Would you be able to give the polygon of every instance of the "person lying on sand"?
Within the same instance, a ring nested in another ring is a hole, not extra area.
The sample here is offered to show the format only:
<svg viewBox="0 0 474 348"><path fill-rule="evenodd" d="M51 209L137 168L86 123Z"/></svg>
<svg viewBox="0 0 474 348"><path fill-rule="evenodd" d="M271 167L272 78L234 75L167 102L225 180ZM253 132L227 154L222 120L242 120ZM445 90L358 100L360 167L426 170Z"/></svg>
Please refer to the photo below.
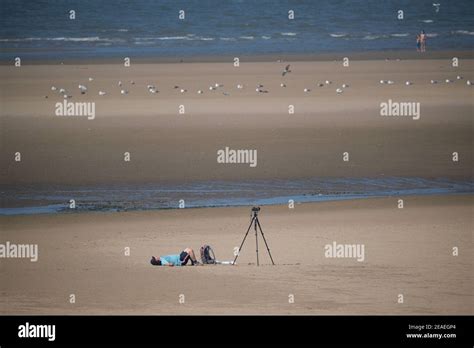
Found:
<svg viewBox="0 0 474 348"><path fill-rule="evenodd" d="M195 254L192 248L186 248L179 254L175 254L163 256L160 256L157 258L153 255L150 261L151 264L157 266L171 266L169 267L178 266L182 266L186 265L190 260L192 265L198 265L199 263L196 258Z"/></svg>

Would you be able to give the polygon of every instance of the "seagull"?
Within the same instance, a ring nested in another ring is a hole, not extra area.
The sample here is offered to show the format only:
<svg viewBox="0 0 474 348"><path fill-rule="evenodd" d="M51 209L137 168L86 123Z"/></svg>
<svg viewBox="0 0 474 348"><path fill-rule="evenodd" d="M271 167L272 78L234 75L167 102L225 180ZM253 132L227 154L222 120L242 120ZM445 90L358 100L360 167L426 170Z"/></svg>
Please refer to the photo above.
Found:
<svg viewBox="0 0 474 348"><path fill-rule="evenodd" d="M203 91L202 90L198 90L197 93L199 94L203 94Z"/></svg>
<svg viewBox="0 0 474 348"><path fill-rule="evenodd" d="M466 84L470 86L472 85L472 82L469 80L467 80Z"/></svg>
<svg viewBox="0 0 474 348"><path fill-rule="evenodd" d="M310 92L310 89L306 88L304 90L305 93Z"/></svg>
<svg viewBox="0 0 474 348"><path fill-rule="evenodd" d="M407 81L404 83L408 86L412 85L412 82L408 81Z"/></svg>
<svg viewBox="0 0 474 348"><path fill-rule="evenodd" d="M291 72L290 68L290 64L288 64L285 68L283 72L282 71L282 76L285 76L286 74Z"/></svg>
<svg viewBox="0 0 474 348"><path fill-rule="evenodd" d="M280 87L284 87L283 88L287 86L283 83L282 84L281 82Z"/></svg>
<svg viewBox="0 0 474 348"><path fill-rule="evenodd" d="M188 90L184 89L181 89L180 92L182 93L184 93Z"/></svg>
<svg viewBox="0 0 474 348"><path fill-rule="evenodd" d="M460 80L464 78L463 77L458 75L456 78L458 79L456 80Z"/></svg>
<svg viewBox="0 0 474 348"><path fill-rule="evenodd" d="M323 87L325 85L323 83L319 83L318 85L319 87Z"/></svg>
<svg viewBox="0 0 474 348"><path fill-rule="evenodd" d="M433 84L437 84L437 81L435 80L431 80L430 83Z"/></svg>
<svg viewBox="0 0 474 348"><path fill-rule="evenodd" d="M83 85L78 85L79 90L80 88L81 94L85 94L87 90L87 87Z"/></svg>
<svg viewBox="0 0 474 348"><path fill-rule="evenodd" d="M327 84L328 85L332 83L331 81L327 80L326 79L325 84Z"/></svg>
<svg viewBox="0 0 474 348"><path fill-rule="evenodd" d="M384 80L380 80L380 84L384 84L387 82Z"/></svg>
<svg viewBox="0 0 474 348"><path fill-rule="evenodd" d="M91 77L88 78L89 81L93 81L93 78Z"/></svg>
<svg viewBox="0 0 474 348"><path fill-rule="evenodd" d="M98 95L99 93L99 96L103 96L106 95L106 92L102 91L99 91Z"/></svg>
<svg viewBox="0 0 474 348"><path fill-rule="evenodd" d="M63 99L66 99L70 98L70 96L66 94L65 93L63 97L65 98Z"/></svg>
<svg viewBox="0 0 474 348"><path fill-rule="evenodd" d="M440 6L442 4L438 3L435 3L431 4L435 7L435 11L438 12L439 12Z"/></svg>
<svg viewBox="0 0 474 348"><path fill-rule="evenodd" d="M450 83L453 82L449 79L446 79L445 81L446 83Z"/></svg>
<svg viewBox="0 0 474 348"><path fill-rule="evenodd" d="M258 84L257 87L258 88L263 88L264 86L262 84Z"/></svg>
<svg viewBox="0 0 474 348"><path fill-rule="evenodd" d="M118 83L119 88L120 87L122 86L122 82L120 80Z"/></svg>
<svg viewBox="0 0 474 348"><path fill-rule="evenodd" d="M211 87L210 85L209 90L215 90L216 88L212 86Z"/></svg>
<svg viewBox="0 0 474 348"><path fill-rule="evenodd" d="M156 87L153 85L147 85L148 91L153 94L157 93Z"/></svg>
<svg viewBox="0 0 474 348"><path fill-rule="evenodd" d="M239 84L237 86L238 89L242 89L243 87L243 85Z"/></svg>
<svg viewBox="0 0 474 348"><path fill-rule="evenodd" d="M230 95L228 92L224 91L223 90L223 95L228 96Z"/></svg>
<svg viewBox="0 0 474 348"><path fill-rule="evenodd" d="M340 94L344 91L340 88L338 88L337 90L336 88L336 92L339 94Z"/></svg>
<svg viewBox="0 0 474 348"><path fill-rule="evenodd" d="M176 85L175 84L174 89L178 89L180 87Z"/></svg>
<svg viewBox="0 0 474 348"><path fill-rule="evenodd" d="M123 89L121 91L122 96L123 95L129 94L128 93L128 91Z"/></svg>
<svg viewBox="0 0 474 348"><path fill-rule="evenodd" d="M67 91L63 88L61 88L59 91L60 94L63 94Z"/></svg>
<svg viewBox="0 0 474 348"><path fill-rule="evenodd" d="M394 82L390 80L389 81L388 79L387 84L391 85L395 83Z"/></svg>
<svg viewBox="0 0 474 348"><path fill-rule="evenodd" d="M215 83L215 87L218 88L219 87L223 87L223 85L218 83Z"/></svg>
<svg viewBox="0 0 474 348"><path fill-rule="evenodd" d="M129 82L133 85L135 85L135 82L132 80Z"/></svg>
<svg viewBox="0 0 474 348"><path fill-rule="evenodd" d="M350 86L346 84L344 84L343 83L342 88L347 88Z"/></svg>
<svg viewBox="0 0 474 348"><path fill-rule="evenodd" d="M54 86L52 86L51 89L52 91L56 91L58 89Z"/></svg>

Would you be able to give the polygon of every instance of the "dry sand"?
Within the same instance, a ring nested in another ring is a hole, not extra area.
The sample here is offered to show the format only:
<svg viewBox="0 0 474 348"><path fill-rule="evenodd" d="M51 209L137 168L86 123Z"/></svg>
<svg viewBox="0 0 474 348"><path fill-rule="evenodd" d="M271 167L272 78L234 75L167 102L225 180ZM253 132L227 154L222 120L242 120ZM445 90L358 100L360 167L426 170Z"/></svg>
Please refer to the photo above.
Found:
<svg viewBox="0 0 474 348"><path fill-rule="evenodd" d="M474 60L462 59L459 68L452 68L450 59L418 60L359 60L344 68L341 62L294 62L289 76L280 77L286 63L268 62L242 63L239 69L228 63L136 64L127 69L119 64L0 66L1 120L0 184L8 187L43 184L47 185L186 182L200 180L285 179L312 177L438 177L472 180L472 129L473 93L466 80L474 80ZM261 248L262 267L255 267L254 238L247 241L237 266L214 266L171 268L152 267L148 262L150 256L178 252L187 245L197 249L204 243L212 244L220 259L232 259L233 248L239 245L248 224L249 208L228 208L116 213L91 213L0 217L1 229L0 242L39 243L39 261L1 259L0 310L2 314L104 313L151 314L258 314L281 313L306 314L472 314L472 219L473 195L443 196L406 197L404 210L396 207L398 197L298 205L293 211L284 206L263 207L261 221L277 265L269 267L265 249ZM66 88L73 96L69 101L96 101L96 119L55 117L55 103L64 101L50 86ZM330 242L366 244L366 261L325 259L322 247ZM226 147L258 150L258 166L217 164L215 151ZM421 118L380 117L380 103L388 100L421 102ZM150 95L145 85L155 84L160 93ZM80 96L77 84L88 85L88 93ZM255 87L260 82L269 93L256 94ZM351 85L340 96L335 91L344 83ZM212 92L207 88L215 82L225 86ZM119 79L130 94L120 96ZM350 152L350 162L342 162L342 152ZM131 152L131 162L123 162L123 152ZM459 246L460 256L451 256L452 246ZM394 85L380 85L380 79L396 81ZM288 115L288 104L295 105L296 114ZM21 152L22 162L14 162L14 152ZM452 162L452 152L459 152L460 162ZM397 304L397 294L404 294L405 304ZM186 114L178 115L178 105L185 105ZM76 294L76 304L69 304L69 294ZM185 294L185 304L178 304L178 294ZM288 294L295 294L295 304L288 304ZM184 95L172 87L177 85L188 90ZM131 247L131 256L124 256L124 247ZM316 87L327 79L332 85ZM99 98L99 89L109 93ZM413 86L404 86L406 80L413 81ZM431 78L441 82L431 86Z"/></svg>
<svg viewBox="0 0 474 348"><path fill-rule="evenodd" d="M405 197L405 209L397 209L397 197L349 201L303 204L290 211L286 206L263 207L260 219L276 265L271 267L268 256L260 243L261 267L255 266L255 247L253 235L246 241L237 266L155 267L148 264L150 255L174 253L187 246L197 249L203 242L212 245L220 259L232 259L234 247L239 245L249 222L247 208L220 208L98 214L93 213L40 216L0 217L4 240L19 243L39 243L39 261L34 263L28 260L6 259L1 261L2 272L0 313L41 314L337 314L473 314L472 261L472 211L474 201L472 195L444 196ZM365 245L365 259L362 263L352 259L330 259L324 257L324 246L334 241L341 243L360 243ZM459 257L452 256L452 246L459 246ZM76 294L76 304L69 304L69 294ZM397 304L397 294L404 294L404 304ZM178 304L179 294L185 294L185 304ZM124 247L130 247L131 256L124 256ZM288 295L293 293L295 302L288 304Z"/></svg>

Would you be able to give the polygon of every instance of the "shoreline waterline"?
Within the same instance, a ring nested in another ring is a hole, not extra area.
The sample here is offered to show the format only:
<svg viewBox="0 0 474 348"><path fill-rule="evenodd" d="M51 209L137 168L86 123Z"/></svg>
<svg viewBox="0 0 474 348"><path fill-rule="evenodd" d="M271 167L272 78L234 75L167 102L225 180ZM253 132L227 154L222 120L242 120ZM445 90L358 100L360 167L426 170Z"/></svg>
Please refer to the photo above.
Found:
<svg viewBox="0 0 474 348"><path fill-rule="evenodd" d="M474 184L470 181L459 181L443 179L397 178L370 179L366 178L340 179L263 180L244 182L199 182L181 185L118 185L53 189L45 187L32 189L6 188L0 189L4 199L4 205L0 210L0 216L21 215L78 213L83 212L114 212L158 210L188 208L234 207L257 205L263 206L289 204L295 205L303 203L361 199L391 197L435 195L474 194Z"/></svg>
<svg viewBox="0 0 474 348"><path fill-rule="evenodd" d="M447 49L432 50L425 52L418 52L414 50L401 49L399 50L380 50L358 51L325 52L304 54L292 53L254 54L250 55L246 54L241 55L237 55L241 63L268 62L312 62L339 61L346 57L353 61L390 60L447 59L451 60L454 56L460 59L474 59L474 51L469 49L445 50ZM223 55L137 55L129 57L133 64L165 64L188 63L228 63L233 64L236 55ZM95 65L112 64L123 65L123 55L117 55L113 56L101 57L93 55L86 57L73 58L69 57L63 58L38 58L28 59L27 56L22 59L22 66L35 65ZM0 58L0 66L4 66L13 65L14 61L18 51L12 51L11 59Z"/></svg>

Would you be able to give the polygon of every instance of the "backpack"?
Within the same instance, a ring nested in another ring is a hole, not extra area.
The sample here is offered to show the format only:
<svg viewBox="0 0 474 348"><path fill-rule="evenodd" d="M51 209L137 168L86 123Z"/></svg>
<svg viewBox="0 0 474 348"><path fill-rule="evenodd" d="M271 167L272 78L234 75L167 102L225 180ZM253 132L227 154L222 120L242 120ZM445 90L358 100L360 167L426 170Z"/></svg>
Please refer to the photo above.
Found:
<svg viewBox="0 0 474 348"><path fill-rule="evenodd" d="M215 255L211 246L207 245L203 245L200 249L201 259L202 264L216 264L216 260Z"/></svg>

